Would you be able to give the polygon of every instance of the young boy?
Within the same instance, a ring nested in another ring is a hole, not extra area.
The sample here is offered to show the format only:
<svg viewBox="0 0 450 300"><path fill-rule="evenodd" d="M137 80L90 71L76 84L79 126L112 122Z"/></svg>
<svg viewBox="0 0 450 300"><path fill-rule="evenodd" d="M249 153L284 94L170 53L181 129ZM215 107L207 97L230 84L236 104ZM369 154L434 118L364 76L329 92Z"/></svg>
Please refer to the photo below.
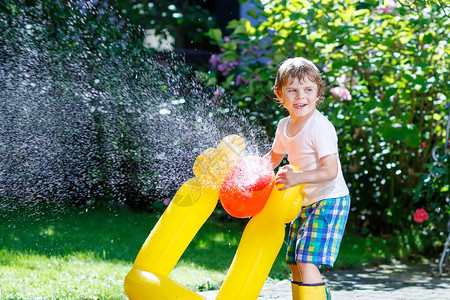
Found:
<svg viewBox="0 0 450 300"><path fill-rule="evenodd" d="M329 299L330 295L319 270L319 265L326 265L332 267L337 256L340 244L346 223L350 205L349 191L343 177L338 153L336 132L334 126L316 108L323 96L325 87L320 72L312 62L306 59L298 57L285 60L279 68L274 87L274 91L281 105L288 110L289 116L279 122L271 151L265 156L272 161L274 168L279 165L287 153L290 165L284 166L276 179L276 184L285 184L279 190L302 184L303 207L298 217L291 223L287 255L287 262L292 272L292 291L293 299ZM291 165L295 166L301 171L296 171Z"/></svg>

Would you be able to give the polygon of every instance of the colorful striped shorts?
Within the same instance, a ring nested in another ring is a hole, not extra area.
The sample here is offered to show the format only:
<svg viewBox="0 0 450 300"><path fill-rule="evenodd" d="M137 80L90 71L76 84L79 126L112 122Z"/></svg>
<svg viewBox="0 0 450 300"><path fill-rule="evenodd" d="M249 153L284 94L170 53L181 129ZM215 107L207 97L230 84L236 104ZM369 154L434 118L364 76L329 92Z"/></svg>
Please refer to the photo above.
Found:
<svg viewBox="0 0 450 300"><path fill-rule="evenodd" d="M289 265L298 262L313 263L317 265L324 265L332 267L337 257L342 238L347 220L350 207L350 197L348 195L343 197L326 199L317 202L307 207L303 207L301 212L297 218L291 223L290 228L286 261Z"/></svg>

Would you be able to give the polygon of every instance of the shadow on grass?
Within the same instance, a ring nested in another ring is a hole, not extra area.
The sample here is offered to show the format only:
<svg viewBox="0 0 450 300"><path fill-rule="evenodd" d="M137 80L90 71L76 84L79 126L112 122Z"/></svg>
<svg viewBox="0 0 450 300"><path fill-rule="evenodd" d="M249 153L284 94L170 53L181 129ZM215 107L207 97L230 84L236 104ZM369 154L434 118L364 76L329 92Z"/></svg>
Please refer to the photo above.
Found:
<svg viewBox="0 0 450 300"><path fill-rule="evenodd" d="M2 221L2 229L0 233L0 249L25 253L32 253L47 256L66 256L78 253L90 253L100 260L118 260L128 263L133 263L142 245L161 215L162 211L153 213L137 212L119 208L96 208L60 207L42 204L33 206L19 207L0 210L0 217ZM227 270L233 258L239 242L245 223L240 220L218 220L213 215L200 230L181 258L186 263L193 263L204 268L221 272Z"/></svg>
<svg viewBox="0 0 450 300"><path fill-rule="evenodd" d="M119 260L132 263L149 231L157 221L155 214L136 213L125 210L100 208L92 209L88 208L64 207L43 204L30 207L17 207L13 209L2 209L0 215L3 220L2 229L0 236L0 244L3 249L14 251L31 252L42 255L51 256L64 256L80 252L91 252L100 259L111 260Z"/></svg>
<svg viewBox="0 0 450 300"><path fill-rule="evenodd" d="M2 222L0 234L0 250L23 253L33 253L49 257L54 256L64 257L81 253L88 253L100 260L119 261L132 264L144 242L161 215L162 210L151 213L137 212L119 208L94 208L62 207L41 204L10 208L0 207L0 218ZM182 263L189 265L193 264L204 269L221 272L227 271L235 254L247 220L225 218L217 209L200 230L181 258ZM354 234L346 233L342 242L340 252L334 269L353 269L363 266L377 265L381 262L389 262L392 258L401 259L408 259L411 242L415 237L407 235L387 238L364 238ZM284 262L286 247L284 244L270 273L270 278L286 279L290 271Z"/></svg>

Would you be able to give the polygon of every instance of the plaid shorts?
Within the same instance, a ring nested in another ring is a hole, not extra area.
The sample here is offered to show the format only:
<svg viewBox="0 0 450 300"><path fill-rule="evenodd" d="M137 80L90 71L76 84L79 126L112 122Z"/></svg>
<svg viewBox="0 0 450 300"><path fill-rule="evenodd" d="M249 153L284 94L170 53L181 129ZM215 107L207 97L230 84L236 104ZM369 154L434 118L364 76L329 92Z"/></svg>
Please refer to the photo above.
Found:
<svg viewBox="0 0 450 300"><path fill-rule="evenodd" d="M297 218L291 223L288 239L288 245L286 261L289 265L298 262L313 263L317 265L324 265L332 267L338 254L350 207L350 197L348 195L343 197L326 199L317 202L307 207L303 207L301 212Z"/></svg>

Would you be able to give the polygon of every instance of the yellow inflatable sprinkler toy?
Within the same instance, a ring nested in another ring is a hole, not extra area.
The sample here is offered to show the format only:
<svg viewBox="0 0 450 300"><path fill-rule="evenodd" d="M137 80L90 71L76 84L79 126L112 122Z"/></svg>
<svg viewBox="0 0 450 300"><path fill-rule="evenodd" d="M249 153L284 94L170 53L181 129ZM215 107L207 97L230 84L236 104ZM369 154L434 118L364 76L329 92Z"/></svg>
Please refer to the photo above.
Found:
<svg viewBox="0 0 450 300"><path fill-rule="evenodd" d="M243 140L238 136L232 135L224 138L216 149L207 149L197 158L194 164L194 171L195 177L188 180L178 191L173 200L151 232L138 254L133 267L127 275L125 279L124 287L126 295L133 300L144 299L187 299L206 299L168 278L170 273L187 247L214 209L217 203L220 187L230 171L243 154L245 147ZM298 188L290 188L286 190L279 191L277 186L273 186L271 193L263 209L250 220L245 229L233 261L222 286L216 299L231 300L249 300L257 298L267 277L284 240L285 224L291 222L299 213L301 209L301 199Z"/></svg>
<svg viewBox="0 0 450 300"><path fill-rule="evenodd" d="M144 243L138 254L133 266L125 278L124 287L125 292L129 299L135 300L142 299L151 300L166 299L206 299L201 296L173 281L168 277L188 245L213 211L217 204L218 200L219 189L226 175L243 153L245 149L245 144L242 138L236 135L231 135L224 138L216 149L211 148L202 152L195 161L193 169L195 177L188 180L182 185Z"/></svg>
<svg viewBox="0 0 450 300"><path fill-rule="evenodd" d="M246 226L241 239L235 256L220 290L215 300L244 300L257 299L268 275L284 241L285 233L285 223L291 223L300 212L302 203L302 199L299 192L299 187L292 187L285 190L278 190L279 186L274 186L267 202L262 211L253 217ZM279 172L284 172L281 168Z"/></svg>

